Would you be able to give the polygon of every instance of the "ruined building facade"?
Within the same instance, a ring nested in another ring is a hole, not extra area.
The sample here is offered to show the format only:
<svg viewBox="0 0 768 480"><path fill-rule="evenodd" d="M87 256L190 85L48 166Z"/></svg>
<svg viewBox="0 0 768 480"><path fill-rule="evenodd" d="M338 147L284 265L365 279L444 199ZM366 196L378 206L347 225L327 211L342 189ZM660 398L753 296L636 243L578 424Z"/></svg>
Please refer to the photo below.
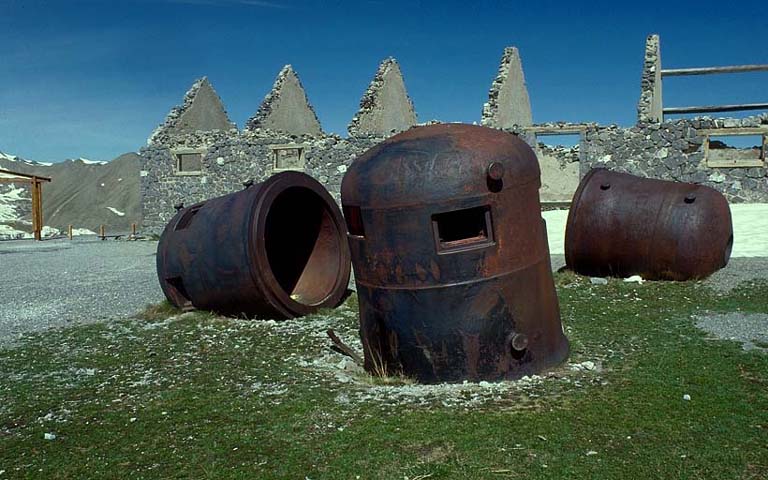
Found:
<svg viewBox="0 0 768 480"><path fill-rule="evenodd" d="M144 231L159 233L174 214L174 206L180 203L187 205L238 190L248 179L258 182L281 170L301 170L320 180L338 200L342 177L352 161L364 151L394 134L417 125L417 117L397 62L391 58L383 60L360 103L360 109L349 125L347 138L324 132L300 80L289 64L280 71L272 89L241 131L230 121L221 101L206 77L195 82L180 105L171 110L164 123L154 131L141 153L141 189ZM765 162L765 143L768 132L768 114L739 119L688 118L665 121L662 113L659 37L650 35L646 47L637 124L630 128L592 124L556 123L534 124L519 52L515 47L506 48L482 112L481 124L518 134L536 149L542 172L542 202L569 203L580 179L590 168L598 166L648 177L707 184L723 192L731 202L768 202L768 180ZM725 135L757 135L763 142L759 149L717 149L711 138ZM574 147L550 147L542 143L546 135L577 134L580 142Z"/></svg>

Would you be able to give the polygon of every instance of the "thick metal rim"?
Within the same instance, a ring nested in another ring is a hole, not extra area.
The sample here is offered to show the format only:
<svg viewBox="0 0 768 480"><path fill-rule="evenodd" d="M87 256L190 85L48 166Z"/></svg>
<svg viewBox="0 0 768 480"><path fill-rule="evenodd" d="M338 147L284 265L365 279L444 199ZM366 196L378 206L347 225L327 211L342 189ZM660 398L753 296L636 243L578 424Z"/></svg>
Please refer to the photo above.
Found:
<svg viewBox="0 0 768 480"><path fill-rule="evenodd" d="M182 209L171 218L165 228L159 240L156 252L156 268L158 281L162 291L167 300L179 309L181 305L173 291L169 288L167 280L160 274L166 272L166 263L168 244L169 240L167 234L172 225L175 225L179 217L186 209Z"/></svg>
<svg viewBox="0 0 768 480"><path fill-rule="evenodd" d="M592 177L598 173L610 170L603 168L592 168L582 179L573 197L569 210L566 226L564 242L564 246L566 266L572 269L574 268L572 257L573 252L569 242L573 229L573 224L577 221L577 217L582 195L587 188L589 183L592 181Z"/></svg>
<svg viewBox="0 0 768 480"><path fill-rule="evenodd" d="M251 256L249 264L251 276L268 302L279 312L289 318L308 314L324 306L334 306L343 298L349 281L351 262L350 254L346 239L346 226L336 202L319 182L310 176L300 172L281 172L267 179L255 195L254 213L251 217L248 231ZM291 299L289 294L280 286L269 264L264 235L256 234L264 231L268 214L272 203L283 191L295 187L305 188L316 194L325 202L326 210L330 215L338 232L341 255L340 262L340 272L329 294L320 301L313 304L304 304Z"/></svg>

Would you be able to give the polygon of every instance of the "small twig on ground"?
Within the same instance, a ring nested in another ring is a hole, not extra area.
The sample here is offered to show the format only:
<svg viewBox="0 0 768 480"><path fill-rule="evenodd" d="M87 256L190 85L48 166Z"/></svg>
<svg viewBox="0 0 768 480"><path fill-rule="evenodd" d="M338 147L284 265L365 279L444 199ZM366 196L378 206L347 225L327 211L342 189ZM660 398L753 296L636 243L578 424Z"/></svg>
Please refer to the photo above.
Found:
<svg viewBox="0 0 768 480"><path fill-rule="evenodd" d="M336 351L345 355L351 358L357 365L362 366L364 364L363 360L357 352L353 349L344 343L335 333L332 329L328 329L326 333L334 344L332 348Z"/></svg>

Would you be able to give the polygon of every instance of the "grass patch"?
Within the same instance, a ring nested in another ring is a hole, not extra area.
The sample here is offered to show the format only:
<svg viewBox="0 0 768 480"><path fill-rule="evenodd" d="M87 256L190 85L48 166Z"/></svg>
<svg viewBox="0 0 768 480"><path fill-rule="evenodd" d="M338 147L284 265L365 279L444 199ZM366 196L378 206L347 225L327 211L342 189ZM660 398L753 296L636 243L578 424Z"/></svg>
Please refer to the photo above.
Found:
<svg viewBox="0 0 768 480"><path fill-rule="evenodd" d="M564 326L573 348L568 366L525 382L479 385L422 386L403 379L377 379L360 373L346 358L330 351L325 331L331 327L346 343L359 349L355 296L338 309L287 322L225 319L203 312L182 313L166 304L149 308L134 319L65 329L30 337L20 345L0 352L0 478L309 478L313 479L572 478L768 478L768 354L743 351L737 343L714 340L694 327L692 317L710 312L768 312L767 283L754 283L719 296L696 282L592 285L580 277L561 272L556 278ZM590 370L575 368L589 361L596 367Z"/></svg>
<svg viewBox="0 0 768 480"><path fill-rule="evenodd" d="M149 321L154 321L163 320L181 313L181 310L176 307L166 300L160 303L151 305L147 305L145 309L134 316L138 319Z"/></svg>

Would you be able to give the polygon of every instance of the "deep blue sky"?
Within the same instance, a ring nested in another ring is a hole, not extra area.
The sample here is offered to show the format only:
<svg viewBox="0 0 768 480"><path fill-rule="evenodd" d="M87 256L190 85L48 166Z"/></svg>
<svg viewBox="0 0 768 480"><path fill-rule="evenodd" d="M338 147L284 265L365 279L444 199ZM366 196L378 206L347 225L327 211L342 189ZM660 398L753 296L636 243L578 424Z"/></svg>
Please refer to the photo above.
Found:
<svg viewBox="0 0 768 480"><path fill-rule="evenodd" d="M79 156L108 160L123 152L137 150L197 77L208 75L234 122L241 126L257 109L284 63L293 63L326 131L344 134L356 107L380 60L391 55L399 60L420 120L477 121L504 47L512 44L520 49L536 122L564 120L633 124L646 35L660 33L664 67L768 63L766 1L708 2L543 2L376 1L338 2L314 0L200 0L64 1L0 0L0 150L40 161L58 161ZM672 78L664 82L666 106L768 101L768 73Z"/></svg>

